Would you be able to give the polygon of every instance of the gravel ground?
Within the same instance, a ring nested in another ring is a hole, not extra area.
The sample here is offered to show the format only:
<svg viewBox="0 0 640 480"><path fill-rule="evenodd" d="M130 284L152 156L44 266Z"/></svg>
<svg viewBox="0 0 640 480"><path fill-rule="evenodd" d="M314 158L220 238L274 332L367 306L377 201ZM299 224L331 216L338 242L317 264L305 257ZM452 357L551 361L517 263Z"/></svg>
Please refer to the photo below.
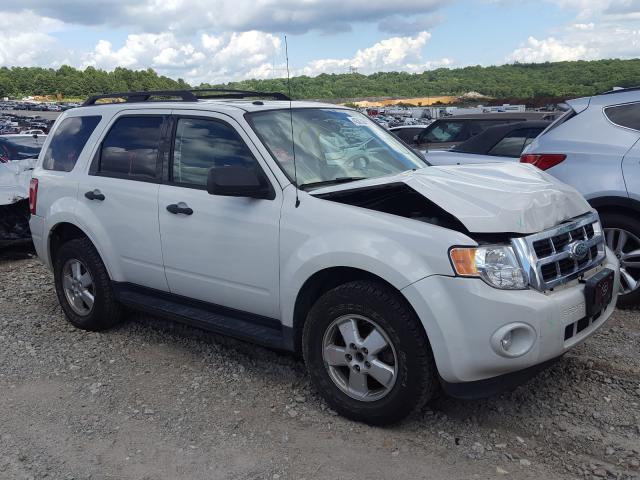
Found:
<svg viewBox="0 0 640 480"><path fill-rule="evenodd" d="M375 428L351 422L330 411L309 384L301 361L259 347L134 313L128 322L106 333L86 333L67 324L55 297L51 275L27 253L5 253L0 255L0 479L310 479L321 478L446 479L522 478L541 479L640 479L640 312L618 312L598 334L527 385L498 397L469 403L440 397L412 419L391 428Z"/></svg>

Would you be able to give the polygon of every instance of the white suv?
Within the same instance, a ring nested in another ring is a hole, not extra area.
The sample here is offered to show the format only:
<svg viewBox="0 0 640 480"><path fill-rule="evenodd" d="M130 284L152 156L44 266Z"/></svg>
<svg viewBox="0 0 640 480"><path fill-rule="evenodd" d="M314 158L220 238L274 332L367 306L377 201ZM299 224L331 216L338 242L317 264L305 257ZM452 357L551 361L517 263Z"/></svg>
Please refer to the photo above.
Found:
<svg viewBox="0 0 640 480"><path fill-rule="evenodd" d="M532 166L515 164L432 167L395 137L358 112L335 105L288 101L283 95L232 91L130 93L90 98L84 106L62 113L48 138L34 172L30 194L32 235L39 257L53 270L59 302L71 323L86 330L107 329L122 319L124 305L272 347L302 354L313 382L332 408L354 419L380 425L400 420L428 400L440 385L450 395L467 398L490 394L523 381L593 334L612 313L619 284L619 264L605 245L598 216L576 191ZM119 103L97 104L102 97L119 97Z"/></svg>

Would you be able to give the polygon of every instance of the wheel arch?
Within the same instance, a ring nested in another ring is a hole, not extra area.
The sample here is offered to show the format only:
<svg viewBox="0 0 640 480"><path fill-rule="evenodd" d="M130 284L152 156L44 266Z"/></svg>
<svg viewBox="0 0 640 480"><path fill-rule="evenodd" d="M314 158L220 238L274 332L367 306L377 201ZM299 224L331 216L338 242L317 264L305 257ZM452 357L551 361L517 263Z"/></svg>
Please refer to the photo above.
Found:
<svg viewBox="0 0 640 480"><path fill-rule="evenodd" d="M46 250L51 268L53 268L56 254L61 245L71 240L79 238L87 238L96 250L106 268L110 278L114 278L110 269L109 265L105 260L99 245L86 230L67 220L62 220L52 226L49 230L47 239Z"/></svg>
<svg viewBox="0 0 640 480"><path fill-rule="evenodd" d="M598 211L599 214L608 213L626 213L638 216L640 213L640 201L635 200L628 197L606 196L608 197L599 197L588 200L589 204Z"/></svg>
<svg viewBox="0 0 640 480"><path fill-rule="evenodd" d="M293 349L296 354L302 354L302 334L309 311L317 300L326 292L338 286L352 281L367 280L376 282L396 292L398 296L417 317L415 309L401 291L388 281L376 274L358 268L345 266L336 266L323 269L316 272L307 279L299 290L295 302L293 313Z"/></svg>

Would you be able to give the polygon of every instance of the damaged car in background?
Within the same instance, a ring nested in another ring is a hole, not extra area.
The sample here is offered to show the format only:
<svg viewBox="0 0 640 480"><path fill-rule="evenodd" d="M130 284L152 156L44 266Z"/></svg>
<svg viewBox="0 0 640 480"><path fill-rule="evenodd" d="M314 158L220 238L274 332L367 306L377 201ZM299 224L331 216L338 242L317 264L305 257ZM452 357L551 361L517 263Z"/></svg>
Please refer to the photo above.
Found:
<svg viewBox="0 0 640 480"><path fill-rule="evenodd" d="M34 167L39 153L47 136L35 135L5 135L0 137L0 247L29 242L31 238L29 227L29 185Z"/></svg>

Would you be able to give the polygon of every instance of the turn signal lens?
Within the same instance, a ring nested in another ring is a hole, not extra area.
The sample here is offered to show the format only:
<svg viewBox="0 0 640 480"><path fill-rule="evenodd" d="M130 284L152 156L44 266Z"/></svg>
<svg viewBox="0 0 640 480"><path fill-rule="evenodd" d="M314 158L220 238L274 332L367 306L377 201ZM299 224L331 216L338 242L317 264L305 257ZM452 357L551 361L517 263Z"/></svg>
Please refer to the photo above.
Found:
<svg viewBox="0 0 640 480"><path fill-rule="evenodd" d="M478 271L476 265L476 248L454 248L450 250L450 257L457 274L461 276L478 276Z"/></svg>

